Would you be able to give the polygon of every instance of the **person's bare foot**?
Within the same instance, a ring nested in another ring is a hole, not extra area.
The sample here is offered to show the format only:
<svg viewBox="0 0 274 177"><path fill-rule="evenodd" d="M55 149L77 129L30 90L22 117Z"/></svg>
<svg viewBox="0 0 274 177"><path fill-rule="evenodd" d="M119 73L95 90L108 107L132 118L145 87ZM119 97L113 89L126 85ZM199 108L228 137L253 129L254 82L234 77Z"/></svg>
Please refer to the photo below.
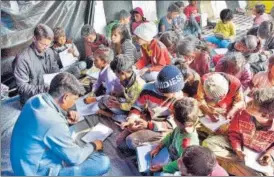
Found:
<svg viewBox="0 0 274 177"><path fill-rule="evenodd" d="M97 114L102 115L108 118L112 118L113 114L113 113L108 112L101 109L98 111L97 110Z"/></svg>

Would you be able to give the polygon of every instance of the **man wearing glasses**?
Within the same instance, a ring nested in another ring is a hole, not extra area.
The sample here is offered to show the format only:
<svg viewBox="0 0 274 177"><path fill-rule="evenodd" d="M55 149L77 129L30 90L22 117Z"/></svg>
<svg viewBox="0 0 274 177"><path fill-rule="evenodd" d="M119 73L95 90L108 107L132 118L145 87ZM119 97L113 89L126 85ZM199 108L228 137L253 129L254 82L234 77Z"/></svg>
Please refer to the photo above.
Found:
<svg viewBox="0 0 274 177"><path fill-rule="evenodd" d="M19 54L16 57L13 63L13 69L16 82L18 88L18 92L20 96L20 100L22 105L31 97L39 93L47 92L50 86L45 85L43 75L46 74L55 73L59 71L59 67L56 60L57 55L50 47L54 36L53 32L50 27L44 24L39 24L35 27L34 32L33 43L27 48Z"/></svg>

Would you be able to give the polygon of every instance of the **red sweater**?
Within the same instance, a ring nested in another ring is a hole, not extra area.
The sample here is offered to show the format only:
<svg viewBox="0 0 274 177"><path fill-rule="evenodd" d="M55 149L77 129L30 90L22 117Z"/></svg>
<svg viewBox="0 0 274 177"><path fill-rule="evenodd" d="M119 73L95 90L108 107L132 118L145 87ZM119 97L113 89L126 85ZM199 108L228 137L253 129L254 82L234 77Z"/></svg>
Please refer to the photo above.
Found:
<svg viewBox="0 0 274 177"><path fill-rule="evenodd" d="M263 130L257 130L255 124L255 122L251 115L247 112L245 111L241 111L243 112L238 112L232 120L230 124L230 125L228 133L228 137L231 143L233 149L241 148L241 146L245 146L256 151L257 152L263 152L265 151L272 146L272 149L274 149L273 142L274 144L274 131L272 130L267 129Z"/></svg>
<svg viewBox="0 0 274 177"><path fill-rule="evenodd" d="M92 55L93 55L94 52L98 49L100 45L104 45L104 46L108 47L110 46L110 42L105 38L106 37L102 35L97 33L96 36L96 38L94 42L89 42L85 40L84 41L85 53L86 57L88 57Z"/></svg>
<svg viewBox="0 0 274 177"><path fill-rule="evenodd" d="M198 12L198 8L196 6L188 5L186 8L185 6L184 13L186 16L188 20L193 12L194 14L195 10L197 14ZM200 16L196 16L195 18L198 23L200 22Z"/></svg>
<svg viewBox="0 0 274 177"><path fill-rule="evenodd" d="M196 53L194 61L189 65L190 67L191 68L197 72L201 77L205 74L209 73L210 69L210 57L208 53L209 52L204 51L201 51Z"/></svg>
<svg viewBox="0 0 274 177"><path fill-rule="evenodd" d="M148 54L147 50L146 50L143 45L141 48L142 52L142 56L135 65L136 65L137 69L139 69L140 70L148 65L151 65L150 70L151 71L160 71L164 66L169 65L171 61L168 50L167 49L164 44L156 39L153 39L149 45L148 46L148 50L151 51L151 54Z"/></svg>
<svg viewBox="0 0 274 177"><path fill-rule="evenodd" d="M173 105L176 100L183 97L183 92L179 92L176 96L177 97L169 98L164 96L159 93L156 88L155 83L147 83L144 87L138 98L135 103L132 107L129 113L129 117L133 117L137 116L142 118L149 122L148 128L154 131L159 132L167 132L174 129L176 126L176 124L173 118Z"/></svg>
<svg viewBox="0 0 274 177"><path fill-rule="evenodd" d="M242 101L242 97L240 92L241 85L240 81L236 77L229 74L227 74L220 72L226 79L229 83L229 90L225 98L224 98L216 104L218 105L218 106L227 110L228 111L230 110L235 103ZM204 75L201 80L201 84L203 85L206 78L215 73L209 73L205 75ZM198 93L198 99L200 102L203 98L204 100L204 94L202 93Z"/></svg>

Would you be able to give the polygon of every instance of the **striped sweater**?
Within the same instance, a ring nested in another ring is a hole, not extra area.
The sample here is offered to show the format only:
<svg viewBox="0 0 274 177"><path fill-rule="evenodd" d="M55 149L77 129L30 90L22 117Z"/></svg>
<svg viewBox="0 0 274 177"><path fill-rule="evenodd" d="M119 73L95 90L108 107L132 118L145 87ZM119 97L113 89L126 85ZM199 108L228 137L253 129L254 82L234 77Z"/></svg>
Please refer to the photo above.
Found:
<svg viewBox="0 0 274 177"><path fill-rule="evenodd" d="M179 98L183 97L183 92L177 92L176 96L171 98L168 98L164 96L156 90L155 83L149 83L144 86L144 87L139 97L131 109L129 115L129 117L134 118L142 118L148 121L148 128L154 131L161 132L169 132L174 129L176 125L174 121L172 113L173 107L174 102Z"/></svg>
<svg viewBox="0 0 274 177"><path fill-rule="evenodd" d="M117 44L112 43L112 49L114 50L115 54L116 55L120 54L124 54L128 56L131 61L129 61L133 63L132 64L136 63L139 58L141 57L141 53L137 51L136 47L134 45L130 39L126 39L119 47Z"/></svg>
<svg viewBox="0 0 274 177"><path fill-rule="evenodd" d="M258 126L255 118L250 115L247 111L242 111L244 112L238 112L232 120L229 129L228 133L228 137L231 143L231 145L234 150L243 146L245 146L256 151L257 152L264 152L268 149L270 148L274 149L273 143L274 139L274 130L270 128L268 130L267 128Z"/></svg>
<svg viewBox="0 0 274 177"><path fill-rule="evenodd" d="M274 55L274 33L272 36L267 39L266 40L264 46L264 50L270 51L272 55L273 53Z"/></svg>

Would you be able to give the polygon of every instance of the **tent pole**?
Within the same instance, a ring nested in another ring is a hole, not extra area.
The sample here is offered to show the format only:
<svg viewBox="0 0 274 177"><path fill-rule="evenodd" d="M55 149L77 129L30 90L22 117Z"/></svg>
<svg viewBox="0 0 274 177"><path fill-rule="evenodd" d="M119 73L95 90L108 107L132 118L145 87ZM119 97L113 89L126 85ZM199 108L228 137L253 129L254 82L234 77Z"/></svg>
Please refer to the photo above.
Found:
<svg viewBox="0 0 274 177"><path fill-rule="evenodd" d="M85 20L85 24L89 24L92 25L94 20L94 14L95 10L94 5L95 7L95 1L93 0L89 0L87 3L87 11Z"/></svg>

